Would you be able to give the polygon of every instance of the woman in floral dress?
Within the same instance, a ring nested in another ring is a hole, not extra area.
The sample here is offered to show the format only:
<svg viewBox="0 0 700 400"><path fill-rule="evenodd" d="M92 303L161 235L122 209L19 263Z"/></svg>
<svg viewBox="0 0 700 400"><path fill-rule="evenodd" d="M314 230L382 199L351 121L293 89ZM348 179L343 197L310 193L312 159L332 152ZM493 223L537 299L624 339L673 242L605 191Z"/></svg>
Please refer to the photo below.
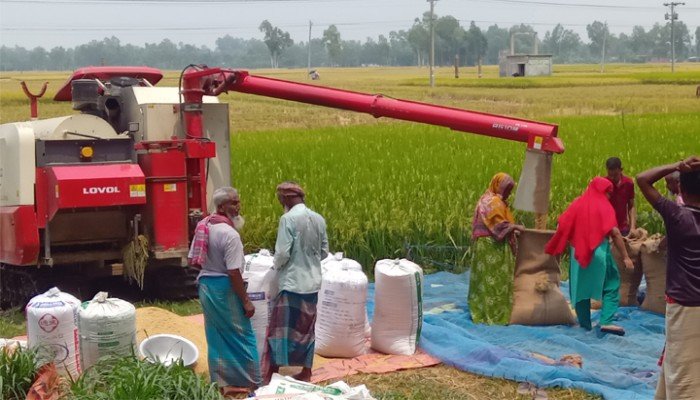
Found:
<svg viewBox="0 0 700 400"><path fill-rule="evenodd" d="M520 225L516 225L507 201L515 185L515 181L508 174L500 172L493 177L486 192L481 196L475 209L473 221L471 270L468 300L472 318L475 323L503 325L508 324L512 307L515 241L515 233L525 229Z"/></svg>

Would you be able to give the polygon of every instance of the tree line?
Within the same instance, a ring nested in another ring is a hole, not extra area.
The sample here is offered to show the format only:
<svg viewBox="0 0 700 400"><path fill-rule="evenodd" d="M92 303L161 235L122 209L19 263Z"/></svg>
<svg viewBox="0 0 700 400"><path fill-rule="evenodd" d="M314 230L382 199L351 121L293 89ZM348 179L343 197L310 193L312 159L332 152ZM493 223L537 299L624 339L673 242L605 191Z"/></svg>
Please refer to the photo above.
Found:
<svg viewBox="0 0 700 400"><path fill-rule="evenodd" d="M123 44L114 36L69 48L55 47L49 50L42 47L31 48L0 46L0 70L68 70L87 65L146 65L166 69L178 69L193 62L237 68L289 68L306 66L310 47L312 67L327 66L351 67L372 65L393 66L423 66L428 64L430 44L430 15L426 13L420 18L416 18L410 28L391 32L361 41L343 39L337 26L331 25L324 30L321 37L312 39L310 43L294 42L288 33L265 19L259 27L264 39L242 39L227 35L216 39L214 48L164 40L159 43L147 43L142 46ZM464 27L456 17L449 16L435 17L435 64L444 66L453 65L498 64L500 54L510 52L512 36L515 53L533 53L536 45L539 54L551 54L555 63L595 63L604 58L610 62L643 62L671 58L671 25L658 23L648 30L641 26L635 26L630 33L612 34L605 23L594 21L586 27L587 41L574 31L559 24L541 36L532 25L522 24L504 28L494 24L483 30L473 22ZM696 27L693 36L685 23L677 21L675 25L676 59L680 61L700 56L700 27Z"/></svg>

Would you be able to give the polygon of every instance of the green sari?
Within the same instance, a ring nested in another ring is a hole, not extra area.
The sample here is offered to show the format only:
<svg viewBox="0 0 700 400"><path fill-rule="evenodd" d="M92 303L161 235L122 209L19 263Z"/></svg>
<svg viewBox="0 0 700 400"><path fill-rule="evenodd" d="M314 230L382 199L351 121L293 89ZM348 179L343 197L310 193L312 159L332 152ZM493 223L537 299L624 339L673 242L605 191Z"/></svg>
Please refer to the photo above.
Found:
<svg viewBox="0 0 700 400"><path fill-rule="evenodd" d="M507 240L498 242L488 237L482 237L472 242L470 279L468 301L473 322L497 325L505 325L509 323L512 307L515 260Z"/></svg>

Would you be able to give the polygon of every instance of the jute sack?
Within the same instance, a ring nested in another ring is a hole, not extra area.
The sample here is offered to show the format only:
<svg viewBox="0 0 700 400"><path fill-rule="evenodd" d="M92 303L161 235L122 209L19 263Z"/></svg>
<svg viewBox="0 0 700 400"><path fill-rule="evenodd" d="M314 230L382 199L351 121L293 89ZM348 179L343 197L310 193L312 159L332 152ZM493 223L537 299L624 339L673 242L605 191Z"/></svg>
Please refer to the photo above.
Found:
<svg viewBox="0 0 700 400"><path fill-rule="evenodd" d="M621 280L620 287L620 306L638 306L637 296L643 273L640 250L643 243L648 238L648 234L646 230L640 228L631 232L628 237L624 238L627 252L634 265L634 271L629 271L625 268L622 256L613 243L611 247L612 254L619 271Z"/></svg>
<svg viewBox="0 0 700 400"><path fill-rule="evenodd" d="M575 324L574 317L568 304L559 287L560 283L560 271L557 259L543 252L545 245L552 237L555 231L533 230L528 229L519 234L514 281L513 307L509 324L532 325L546 325Z"/></svg>
<svg viewBox="0 0 700 400"><path fill-rule="evenodd" d="M641 308L664 315L666 307L665 295L666 281L666 249L660 249L659 245L664 236L658 235L653 235L643 243L641 250L641 261L644 274L646 278L647 290L645 298L641 306Z"/></svg>

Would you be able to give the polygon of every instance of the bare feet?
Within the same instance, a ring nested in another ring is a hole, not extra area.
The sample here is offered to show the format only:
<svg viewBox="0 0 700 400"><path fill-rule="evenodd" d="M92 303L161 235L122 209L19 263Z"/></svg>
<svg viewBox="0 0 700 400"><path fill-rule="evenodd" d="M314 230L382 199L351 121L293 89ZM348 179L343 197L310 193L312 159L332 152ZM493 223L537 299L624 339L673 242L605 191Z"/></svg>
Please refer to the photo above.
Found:
<svg viewBox="0 0 700 400"><path fill-rule="evenodd" d="M272 375L279 372L279 366L272 364L263 380L263 385L267 385L271 382Z"/></svg>
<svg viewBox="0 0 700 400"><path fill-rule="evenodd" d="M312 372L311 368L305 368L307 367L303 368L301 372L293 376L293 378L297 380L306 382L310 382L311 376L312 376Z"/></svg>
<svg viewBox="0 0 700 400"><path fill-rule="evenodd" d="M251 392L250 388L245 388L233 386L225 386L220 388L222 395L226 398L241 398Z"/></svg>

